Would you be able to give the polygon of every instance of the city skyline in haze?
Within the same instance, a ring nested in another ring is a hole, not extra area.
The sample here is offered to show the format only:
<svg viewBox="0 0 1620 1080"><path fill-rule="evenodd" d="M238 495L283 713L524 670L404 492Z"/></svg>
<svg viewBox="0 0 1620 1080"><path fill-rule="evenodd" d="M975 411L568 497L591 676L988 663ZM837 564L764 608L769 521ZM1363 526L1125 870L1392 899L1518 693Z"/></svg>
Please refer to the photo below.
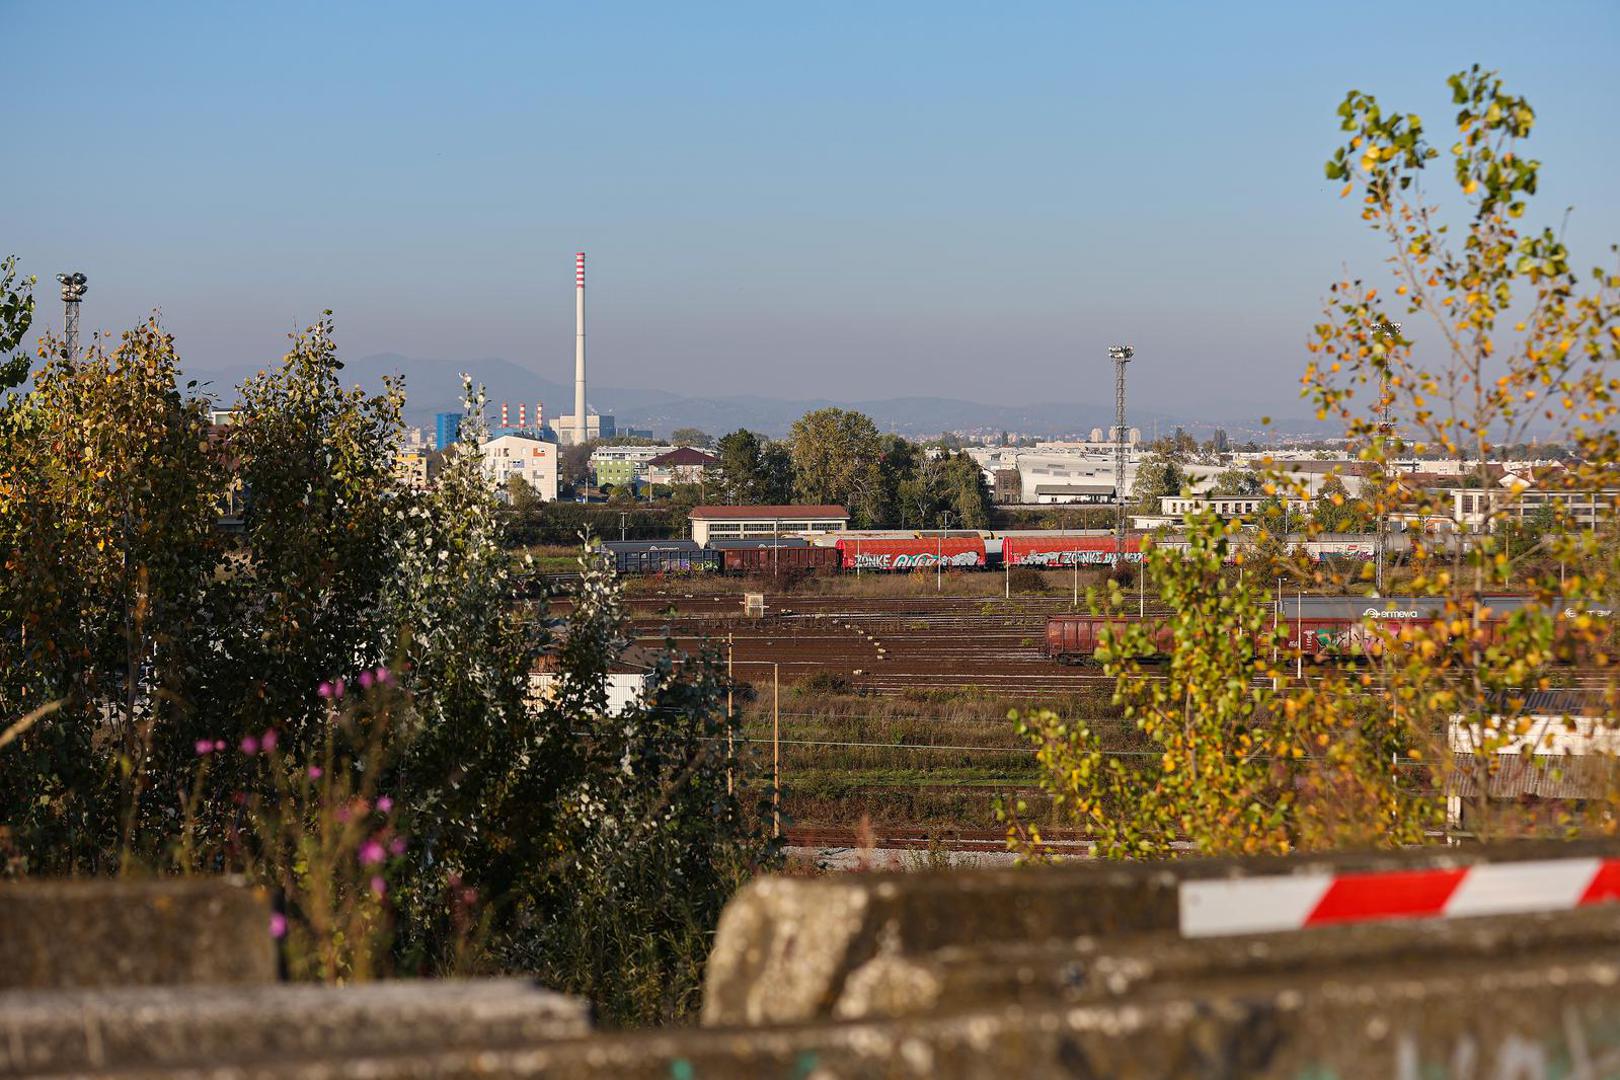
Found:
<svg viewBox="0 0 1620 1080"><path fill-rule="evenodd" d="M282 6L234 9L92 3L6 5L12 108L25 119L0 180L1 250L41 279L39 327L61 328L54 273L87 272L84 331L127 329L156 307L189 367L226 371L279 357L288 332L333 309L342 353L504 359L560 384L572 378L574 251L590 252L591 383L692 394L867 400L917 395L1007 404L1112 401L1107 345L1133 343L1131 406L1171 415L1296 415L1305 337L1335 276L1377 274L1382 253L1321 167L1341 138L1334 109L1351 87L1423 118L1443 151L1452 113L1445 76L1478 61L1538 109L1532 152L1546 164L1532 224L1559 226L1566 205L1576 265L1602 264L1620 233L1613 183L1620 147L1611 119L1620 91L1620 8L1604 3L1367 5L1341 11L1287 4L1118 6L820 5L811 10L743 6Z"/></svg>

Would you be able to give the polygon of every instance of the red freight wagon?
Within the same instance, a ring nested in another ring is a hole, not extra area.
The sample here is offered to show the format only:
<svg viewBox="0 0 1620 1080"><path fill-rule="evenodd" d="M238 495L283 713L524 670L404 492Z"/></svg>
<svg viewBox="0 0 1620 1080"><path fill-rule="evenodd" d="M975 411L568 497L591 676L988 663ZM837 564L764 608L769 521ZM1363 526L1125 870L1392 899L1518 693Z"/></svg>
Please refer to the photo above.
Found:
<svg viewBox="0 0 1620 1080"><path fill-rule="evenodd" d="M982 537L960 537L897 539L870 539L844 538L837 541L841 565L846 570L907 570L933 567L942 562L948 568L983 568L986 564L986 551Z"/></svg>
<svg viewBox="0 0 1620 1080"><path fill-rule="evenodd" d="M834 548L812 546L775 548L767 547L729 548L722 551L723 566L726 573L764 575L787 573L831 573L839 571L840 555Z"/></svg>
<svg viewBox="0 0 1620 1080"><path fill-rule="evenodd" d="M1099 636L1104 629L1112 628L1117 635L1129 624L1140 620L1121 616L1073 615L1061 615L1048 618L1043 654L1062 663L1083 663L1091 659L1099 646ZM1168 656L1174 645L1174 636L1169 626L1161 622L1149 621L1149 629L1154 646L1153 652L1138 659L1147 659Z"/></svg>
<svg viewBox="0 0 1620 1080"><path fill-rule="evenodd" d="M1071 537L1007 536L1002 541L1002 558L1008 566L1053 567L1069 567L1075 565L1111 565L1115 558L1116 542L1114 537ZM1141 561L1140 538L1126 538L1124 550L1125 561Z"/></svg>

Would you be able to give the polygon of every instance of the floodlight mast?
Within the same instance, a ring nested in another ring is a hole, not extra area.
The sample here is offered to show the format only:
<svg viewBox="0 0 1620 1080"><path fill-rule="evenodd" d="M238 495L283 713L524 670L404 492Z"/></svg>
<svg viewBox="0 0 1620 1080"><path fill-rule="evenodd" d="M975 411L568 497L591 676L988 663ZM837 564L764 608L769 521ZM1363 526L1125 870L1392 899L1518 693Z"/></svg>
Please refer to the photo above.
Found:
<svg viewBox="0 0 1620 1080"><path fill-rule="evenodd" d="M65 318L64 322L65 344L65 354L68 359L76 359L79 351L80 331L80 302L87 289L87 277L81 272L58 273L57 279L61 286L61 296L64 303Z"/></svg>
<svg viewBox="0 0 1620 1080"><path fill-rule="evenodd" d="M1116 345L1109 348L1108 352L1115 365L1116 377L1116 417L1114 446L1115 466L1115 490L1117 507L1116 522L1116 543L1114 563L1118 565L1125 558L1126 526L1126 506L1125 475L1127 452L1127 436L1125 402L1125 366L1134 355L1134 347L1130 345Z"/></svg>
<svg viewBox="0 0 1620 1080"><path fill-rule="evenodd" d="M1380 449L1380 461L1387 452L1394 431L1391 416L1391 398L1389 376L1387 369L1380 374L1380 422L1378 426L1378 437L1382 445ZM1385 517L1383 504L1386 492L1379 492L1376 525L1375 560L1375 593L1381 597L1384 593L1384 568L1386 553ZM1386 322L1374 328L1375 332L1397 340L1402 336L1402 324L1397 322ZM1387 476L1380 476L1381 482L1387 480Z"/></svg>

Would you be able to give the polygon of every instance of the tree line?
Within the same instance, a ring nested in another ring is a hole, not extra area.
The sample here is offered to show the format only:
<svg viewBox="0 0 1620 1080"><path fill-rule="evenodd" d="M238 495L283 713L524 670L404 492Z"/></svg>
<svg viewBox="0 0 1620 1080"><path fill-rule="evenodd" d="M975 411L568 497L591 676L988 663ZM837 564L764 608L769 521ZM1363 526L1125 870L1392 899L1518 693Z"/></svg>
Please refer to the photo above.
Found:
<svg viewBox="0 0 1620 1080"><path fill-rule="evenodd" d="M836 504L848 508L854 527L893 528L989 528L992 502L981 468L967 453L938 444L920 444L893 434L880 433L871 419L860 412L831 407L809 412L793 423L786 440L772 441L743 428L722 437L715 446L720 459L715 494L726 503L767 503Z"/></svg>
<svg viewBox="0 0 1620 1080"><path fill-rule="evenodd" d="M724 670L710 653L647 657L648 696L624 714L608 708L606 682L632 638L615 580L595 559L582 558L583 583L568 618L552 618L528 564L506 549L480 458L481 425L470 420L432 489L413 492L393 471L403 432L403 386L390 380L378 394L343 387L329 318L294 336L285 357L242 385L232 424L211 425L212 400L181 378L174 341L155 319L71 357L51 338L32 356L17 352L32 319L32 290L8 262L0 288L0 369L11 389L0 405L0 877L238 872L283 894L289 962L297 977L352 980L387 972L527 971L587 995L619 1019L671 1018L690 1009L717 912L737 883L774 856L743 793L760 791L733 746ZM225 498L243 506L240 533L218 527ZM482 415L482 395L468 388L467 416Z"/></svg>

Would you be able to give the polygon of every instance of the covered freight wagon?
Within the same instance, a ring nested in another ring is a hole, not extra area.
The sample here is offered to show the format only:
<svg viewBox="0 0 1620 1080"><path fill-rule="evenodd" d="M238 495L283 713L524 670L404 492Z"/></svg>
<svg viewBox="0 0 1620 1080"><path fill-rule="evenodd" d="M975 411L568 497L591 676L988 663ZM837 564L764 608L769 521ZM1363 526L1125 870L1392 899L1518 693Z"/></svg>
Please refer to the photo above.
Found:
<svg viewBox="0 0 1620 1080"><path fill-rule="evenodd" d="M1104 630L1111 630L1116 635L1122 633L1127 626L1140 620L1120 615L1100 615L1076 614L1052 616L1048 620L1042 651L1044 655L1061 663L1076 664L1090 661L1099 647L1099 639ZM1169 655L1174 647L1174 635L1170 626L1161 620L1149 620L1148 627L1153 649L1136 659L1158 659Z"/></svg>
<svg viewBox="0 0 1620 1080"><path fill-rule="evenodd" d="M1446 616L1446 597L1298 597L1284 600L1279 614L1287 626L1287 639L1307 657L1361 657L1384 643L1406 626L1430 624ZM1480 601L1489 611L1485 619L1487 628L1526 606L1528 597L1507 595L1481 596Z"/></svg>
<svg viewBox="0 0 1620 1080"><path fill-rule="evenodd" d="M840 538L836 545L843 570L907 570L934 567L942 563L945 567L964 568L983 568L986 564L986 552L983 537L946 536L903 539L878 539Z"/></svg>
<svg viewBox="0 0 1620 1080"><path fill-rule="evenodd" d="M1112 565L1116 555L1116 538L1095 536L1032 535L1007 535L1002 541L1002 559L1006 565L1051 568L1079 565ZM1133 562L1141 560L1141 543L1139 537L1127 537L1124 547L1124 560Z"/></svg>

